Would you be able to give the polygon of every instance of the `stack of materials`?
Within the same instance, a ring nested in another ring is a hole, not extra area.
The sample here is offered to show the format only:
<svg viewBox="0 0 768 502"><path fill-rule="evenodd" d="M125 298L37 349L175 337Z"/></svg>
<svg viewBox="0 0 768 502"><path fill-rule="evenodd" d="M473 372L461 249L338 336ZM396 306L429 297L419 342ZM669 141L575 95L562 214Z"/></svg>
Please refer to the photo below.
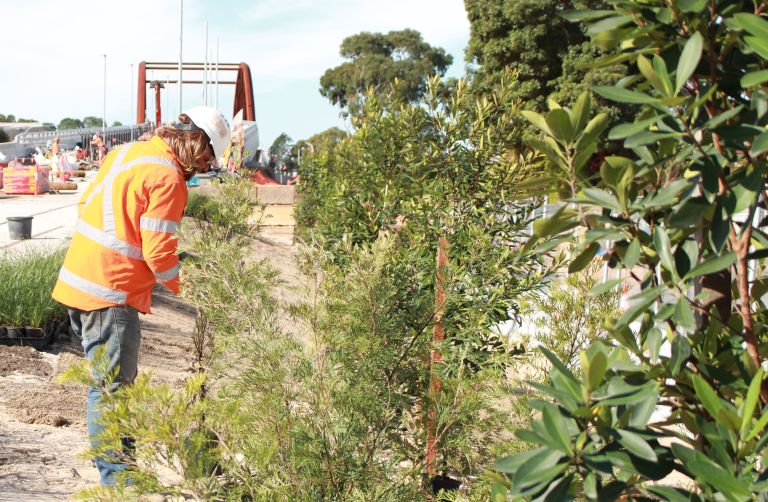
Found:
<svg viewBox="0 0 768 502"><path fill-rule="evenodd" d="M3 171L3 189L6 194L34 194L47 193L50 189L48 180L50 173L50 168L37 165L38 164L23 164L17 161L11 161Z"/></svg>

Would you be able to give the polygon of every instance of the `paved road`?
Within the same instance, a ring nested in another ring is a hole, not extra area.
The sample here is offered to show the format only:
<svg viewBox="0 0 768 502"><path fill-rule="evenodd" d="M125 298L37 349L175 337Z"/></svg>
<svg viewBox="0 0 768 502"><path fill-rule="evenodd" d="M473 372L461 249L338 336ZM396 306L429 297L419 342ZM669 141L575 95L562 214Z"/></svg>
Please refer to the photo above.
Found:
<svg viewBox="0 0 768 502"><path fill-rule="evenodd" d="M0 252L7 251L23 250L29 247L55 247L63 245L73 232L77 217L76 206L82 192L95 176L97 171L89 172L85 181L78 183L78 192L70 191L58 193L49 193L36 196L28 195L5 195L0 192ZM20 241L10 239L7 220L8 216L33 216L32 227L32 239Z"/></svg>

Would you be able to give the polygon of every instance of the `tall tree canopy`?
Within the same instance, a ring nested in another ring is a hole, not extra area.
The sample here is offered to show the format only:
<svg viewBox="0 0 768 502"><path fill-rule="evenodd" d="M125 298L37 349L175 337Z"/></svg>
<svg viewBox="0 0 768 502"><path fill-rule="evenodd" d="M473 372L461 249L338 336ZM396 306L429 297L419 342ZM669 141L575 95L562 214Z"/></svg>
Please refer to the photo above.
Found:
<svg viewBox="0 0 768 502"><path fill-rule="evenodd" d="M509 68L516 72L519 85L515 93L525 108L541 110L545 108L546 99L551 96L566 104L572 103L578 95L591 85L613 83L627 72L622 65L591 69L586 67L603 53L586 36L581 25L567 21L562 15L564 11L576 8L607 9L605 0L464 0L470 24L470 41L466 53L466 60L473 65L473 87L480 93L488 93L499 81L504 71Z"/></svg>
<svg viewBox="0 0 768 502"><path fill-rule="evenodd" d="M103 119L100 117L91 116L87 116L82 119L83 127L89 128L98 127L102 127L103 123Z"/></svg>
<svg viewBox="0 0 768 502"><path fill-rule="evenodd" d="M68 117L61 120L57 128L61 130L74 129L83 128L84 126L83 122L79 119L78 119Z"/></svg>
<svg viewBox="0 0 768 502"><path fill-rule="evenodd" d="M396 79L401 81L400 93L407 101L413 101L423 94L426 88L428 77L432 75L443 76L453 60L452 56L446 53L444 49L431 46L423 40L419 32L411 29L392 31L387 34L364 32L348 37L341 44L340 53L347 61L336 67L327 70L320 79L320 93L335 105L354 111L360 96L370 87L382 90Z"/></svg>

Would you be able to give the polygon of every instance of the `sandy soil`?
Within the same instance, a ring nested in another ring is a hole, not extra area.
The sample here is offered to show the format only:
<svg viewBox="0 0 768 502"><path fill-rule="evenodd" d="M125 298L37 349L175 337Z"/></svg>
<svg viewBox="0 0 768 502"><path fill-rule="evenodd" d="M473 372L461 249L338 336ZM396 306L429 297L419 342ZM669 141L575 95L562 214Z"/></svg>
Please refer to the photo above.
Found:
<svg viewBox="0 0 768 502"><path fill-rule="evenodd" d="M88 444L85 423L85 389L75 385L62 385L54 382L55 377L83 355L78 340L66 334L59 336L46 351L37 351L31 348L0 346L0 502L68 500L79 491L98 483L98 474L89 461L78 457ZM142 317L142 339L139 361L139 371L151 371L156 383L179 384L189 375L192 361L190 336L194 327L194 309L165 290L158 287L154 292L153 314ZM284 283L275 291L280 301L296 300L295 286L298 282L294 269L294 248L284 243L264 239L255 243L252 249L254 259L266 258L277 268ZM293 323L287 315L280 319L284 327L290 329Z"/></svg>

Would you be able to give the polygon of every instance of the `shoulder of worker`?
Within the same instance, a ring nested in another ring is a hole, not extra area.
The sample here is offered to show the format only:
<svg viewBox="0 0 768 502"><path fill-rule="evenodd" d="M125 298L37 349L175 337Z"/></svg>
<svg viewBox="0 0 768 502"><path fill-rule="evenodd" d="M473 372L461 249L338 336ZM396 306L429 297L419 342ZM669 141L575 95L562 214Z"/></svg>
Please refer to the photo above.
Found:
<svg viewBox="0 0 768 502"><path fill-rule="evenodd" d="M160 184L165 185L178 185L185 188L184 176L177 165L168 145L158 137L153 137L152 140L132 143L128 146L129 150L126 152L124 162L132 163L141 170L141 174L147 184L152 185Z"/></svg>

